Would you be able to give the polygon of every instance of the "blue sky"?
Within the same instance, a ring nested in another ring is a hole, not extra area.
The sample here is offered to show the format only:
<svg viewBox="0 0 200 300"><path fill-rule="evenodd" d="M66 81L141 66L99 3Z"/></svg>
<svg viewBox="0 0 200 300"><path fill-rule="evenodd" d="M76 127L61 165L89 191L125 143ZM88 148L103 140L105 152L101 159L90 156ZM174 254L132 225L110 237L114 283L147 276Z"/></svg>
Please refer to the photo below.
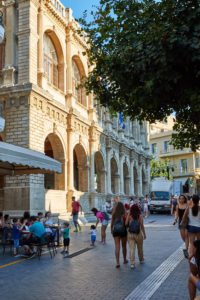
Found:
<svg viewBox="0 0 200 300"><path fill-rule="evenodd" d="M89 13L92 9L93 4L94 5L98 5L99 1L100 0L61 0L61 1L65 6L66 7L70 7L73 11L73 15L75 18L79 18L82 17L84 11L87 10L88 10ZM89 17L88 18L89 20Z"/></svg>

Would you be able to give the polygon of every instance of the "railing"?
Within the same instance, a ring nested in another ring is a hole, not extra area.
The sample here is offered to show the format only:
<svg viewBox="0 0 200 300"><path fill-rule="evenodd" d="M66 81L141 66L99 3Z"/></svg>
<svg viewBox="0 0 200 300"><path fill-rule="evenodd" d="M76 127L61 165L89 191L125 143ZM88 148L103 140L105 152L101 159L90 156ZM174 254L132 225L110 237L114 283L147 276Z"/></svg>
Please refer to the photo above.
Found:
<svg viewBox="0 0 200 300"><path fill-rule="evenodd" d="M65 16L65 6L58 0L51 0L53 6L56 8L57 12L59 12L59 14L61 14L64 18Z"/></svg>
<svg viewBox="0 0 200 300"><path fill-rule="evenodd" d="M178 153L176 154L183 153L192 153L192 150L188 148L185 148L181 150L182 149L174 149L173 147L169 147L165 150L162 150L161 149L160 154L170 154L175 153L173 154Z"/></svg>
<svg viewBox="0 0 200 300"><path fill-rule="evenodd" d="M186 175L193 174L191 175L198 174L200 175L200 168L189 168L187 169L180 169L176 170L170 174L174 175L172 176Z"/></svg>

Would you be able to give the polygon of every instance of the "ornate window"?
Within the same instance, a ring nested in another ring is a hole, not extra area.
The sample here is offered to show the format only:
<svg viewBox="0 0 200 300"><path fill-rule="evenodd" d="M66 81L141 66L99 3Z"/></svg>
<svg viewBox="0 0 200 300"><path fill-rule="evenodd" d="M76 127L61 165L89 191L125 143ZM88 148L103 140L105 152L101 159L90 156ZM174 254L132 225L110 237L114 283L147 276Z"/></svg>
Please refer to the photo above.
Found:
<svg viewBox="0 0 200 300"><path fill-rule="evenodd" d="M54 86L58 87L58 59L57 55L56 50L52 41L50 37L46 34L44 34L44 51L43 49L44 57L43 61L44 67L44 72L47 78L49 83L53 84Z"/></svg>
<svg viewBox="0 0 200 300"><path fill-rule="evenodd" d="M73 59L72 61L72 83L73 93L76 98L77 98L77 101L86 106L86 98L85 89L83 88L78 88L81 83L82 78L78 67L75 61Z"/></svg>

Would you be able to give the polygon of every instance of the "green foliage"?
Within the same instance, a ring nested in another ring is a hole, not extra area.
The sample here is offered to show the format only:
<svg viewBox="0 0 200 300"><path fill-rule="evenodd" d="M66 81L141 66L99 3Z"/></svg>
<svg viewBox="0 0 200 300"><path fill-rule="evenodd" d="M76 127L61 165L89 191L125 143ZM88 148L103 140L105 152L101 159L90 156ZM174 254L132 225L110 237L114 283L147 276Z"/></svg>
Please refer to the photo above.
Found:
<svg viewBox="0 0 200 300"><path fill-rule="evenodd" d="M147 120L151 123L162 120L168 115L175 111L176 119L175 129L177 133L173 135L172 144L177 148L189 147L195 150L200 146L200 21L200 7L199 0L164 0L159 2L152 0L101 0L99 5L93 13L93 21L87 24L83 18L79 21L88 35L89 49L87 53L90 59L90 64L94 66L87 79L85 84L87 92L93 91L100 103L115 112L122 112L133 119Z"/></svg>
<svg viewBox="0 0 200 300"><path fill-rule="evenodd" d="M156 160L153 156L153 158L150 163L151 180L156 177L165 177L167 180L168 178L167 166L170 166L170 162L169 159L163 160ZM172 174L171 176L171 171L169 171L169 178L170 180L173 179Z"/></svg>

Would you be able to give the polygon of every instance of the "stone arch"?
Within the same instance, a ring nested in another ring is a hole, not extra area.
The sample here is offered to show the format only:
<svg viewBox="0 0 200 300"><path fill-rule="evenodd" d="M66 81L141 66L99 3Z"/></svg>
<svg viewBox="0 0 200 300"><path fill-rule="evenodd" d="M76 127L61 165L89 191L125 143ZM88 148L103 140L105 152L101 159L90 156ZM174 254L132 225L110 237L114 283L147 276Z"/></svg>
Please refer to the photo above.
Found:
<svg viewBox="0 0 200 300"><path fill-rule="evenodd" d="M98 193L105 193L105 166L103 157L100 151L99 151L95 153L94 162L95 160L95 188Z"/></svg>
<svg viewBox="0 0 200 300"><path fill-rule="evenodd" d="M78 55L74 55L72 58L72 87L73 95L76 97L77 101L85 106L87 106L87 99L85 89L84 87L80 88L77 87L85 80L86 76L86 74L83 63Z"/></svg>
<svg viewBox="0 0 200 300"><path fill-rule="evenodd" d="M130 191L130 181L129 170L126 162L124 162L123 165L123 172L124 188L124 194L129 195Z"/></svg>
<svg viewBox="0 0 200 300"><path fill-rule="evenodd" d="M117 194L119 191L119 179L118 166L115 158L113 157L112 157L110 162L111 174L111 191L113 194Z"/></svg>
<svg viewBox="0 0 200 300"><path fill-rule="evenodd" d="M137 168L135 165L133 169L134 179L134 192L135 196L139 196L139 177L138 173Z"/></svg>
<svg viewBox="0 0 200 300"><path fill-rule="evenodd" d="M45 187L46 189L65 190L65 153L63 145L59 137L55 133L51 133L47 135L47 136L44 143L44 154L59 161L62 163L62 173L60 174L45 174L44 183L45 183Z"/></svg>
<svg viewBox="0 0 200 300"><path fill-rule="evenodd" d="M47 72L51 72L50 75L49 80L50 82L61 90L64 91L64 59L63 50L59 39L55 32L52 30L48 29L44 32L43 37L43 41L44 47L43 51L44 59L44 72L48 77L49 73ZM52 61L53 59L52 57L48 57L48 55L45 48L47 45L45 46L45 43L49 43L49 45L49 46L54 47L56 53L54 53L55 60L54 64ZM52 46L51 44L52 41Z"/></svg>
<svg viewBox="0 0 200 300"><path fill-rule="evenodd" d="M88 172L87 157L86 152L84 148L81 144L76 144L76 145L73 150L73 159L74 177L74 188L79 191L86 192L88 191Z"/></svg>

